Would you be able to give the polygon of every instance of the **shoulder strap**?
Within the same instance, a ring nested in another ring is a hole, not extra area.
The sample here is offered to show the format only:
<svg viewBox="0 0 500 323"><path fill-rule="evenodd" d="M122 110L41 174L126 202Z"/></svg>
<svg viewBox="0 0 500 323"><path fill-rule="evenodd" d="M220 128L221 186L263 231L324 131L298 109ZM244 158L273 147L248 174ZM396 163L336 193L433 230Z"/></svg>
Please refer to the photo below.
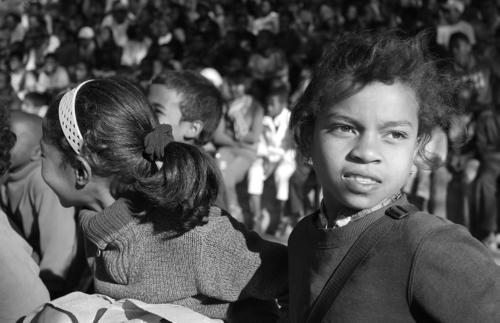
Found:
<svg viewBox="0 0 500 323"><path fill-rule="evenodd" d="M391 230L397 224L393 219L399 220L418 211L416 207L410 204L404 205L396 205L389 208L385 211L385 216L383 216L372 224L361 234L348 251L340 263L329 278L313 305L307 319L307 323L316 323L321 321L328 311L336 298L349 278L356 268L368 254Z"/></svg>

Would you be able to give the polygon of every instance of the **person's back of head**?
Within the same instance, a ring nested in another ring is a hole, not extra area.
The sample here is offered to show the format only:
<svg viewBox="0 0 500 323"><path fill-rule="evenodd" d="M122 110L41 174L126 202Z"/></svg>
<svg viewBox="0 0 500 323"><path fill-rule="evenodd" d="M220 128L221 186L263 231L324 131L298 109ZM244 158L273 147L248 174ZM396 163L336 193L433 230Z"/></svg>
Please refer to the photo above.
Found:
<svg viewBox="0 0 500 323"><path fill-rule="evenodd" d="M166 71L155 78L152 82L150 90L150 99L152 87L161 86L158 91L174 91L179 97L178 105L181 115L181 121L186 121L194 124L198 123L198 129L187 139L191 138L194 143L200 146L210 141L220 121L222 114L223 101L220 92L211 82L201 75L193 71L186 70L182 71ZM176 125L172 125L176 134Z"/></svg>
<svg viewBox="0 0 500 323"><path fill-rule="evenodd" d="M159 126L158 121L142 90L130 82L123 79L112 78L88 81L54 101L50 106L43 123L43 145L50 145L62 153L64 164L78 172L87 172L89 177L102 179L109 184L110 194L116 199L122 197L128 199L131 208L139 217L165 228L162 224L167 223L168 229L181 233L202 224L208 213L208 209L216 199L218 187L218 172L210 157L198 148L194 146L173 141L170 127L166 125ZM77 197L69 204L86 207L84 197ZM44 175L44 179L49 182L51 179ZM84 186L88 183L83 181L79 185ZM89 170L85 170L85 165L89 165ZM76 125L70 120L75 120Z"/></svg>
<svg viewBox="0 0 500 323"><path fill-rule="evenodd" d="M42 137L42 119L35 115L24 112L24 111L17 110L11 112L10 124L12 132L16 135L16 142L10 153L11 155L11 164L10 171L15 171L22 168L31 163L40 159L40 150L39 143Z"/></svg>

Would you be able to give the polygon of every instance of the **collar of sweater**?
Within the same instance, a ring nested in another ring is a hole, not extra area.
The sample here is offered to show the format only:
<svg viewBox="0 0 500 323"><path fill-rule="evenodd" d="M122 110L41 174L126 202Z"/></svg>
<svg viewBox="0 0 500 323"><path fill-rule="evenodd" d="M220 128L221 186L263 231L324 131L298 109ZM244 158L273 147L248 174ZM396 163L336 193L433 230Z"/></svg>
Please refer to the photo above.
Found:
<svg viewBox="0 0 500 323"><path fill-rule="evenodd" d="M136 220L133 216L129 208L125 199L119 197L113 204L102 211L98 212L87 210L82 210L80 213L80 222L86 237L96 245L101 250L105 249L109 243L115 240L121 229L131 222Z"/></svg>

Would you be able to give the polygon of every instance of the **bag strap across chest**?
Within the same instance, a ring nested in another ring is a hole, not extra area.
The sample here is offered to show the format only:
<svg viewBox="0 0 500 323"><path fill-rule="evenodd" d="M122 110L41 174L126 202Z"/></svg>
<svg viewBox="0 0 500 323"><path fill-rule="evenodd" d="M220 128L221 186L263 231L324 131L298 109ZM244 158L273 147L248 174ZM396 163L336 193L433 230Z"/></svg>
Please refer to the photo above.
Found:
<svg viewBox="0 0 500 323"><path fill-rule="evenodd" d="M368 227L358 238L351 247L327 281L325 285L314 303L308 316L307 323L316 323L321 321L328 311L336 298L355 269L364 259L368 254L391 230L397 223L394 219L399 220L417 212L417 208L409 203L404 205L396 205L389 208L385 211L385 216L383 216Z"/></svg>

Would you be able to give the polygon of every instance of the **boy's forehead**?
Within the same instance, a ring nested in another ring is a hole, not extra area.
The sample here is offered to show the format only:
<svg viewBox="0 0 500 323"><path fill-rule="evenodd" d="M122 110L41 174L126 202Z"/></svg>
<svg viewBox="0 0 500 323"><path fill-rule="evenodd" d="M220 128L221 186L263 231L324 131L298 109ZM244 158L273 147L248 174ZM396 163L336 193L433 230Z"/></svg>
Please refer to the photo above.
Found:
<svg viewBox="0 0 500 323"><path fill-rule="evenodd" d="M149 87L148 96L149 100L155 103L166 104L171 104L175 103L179 104L183 99L183 94L175 88L168 86L164 84L153 84Z"/></svg>

